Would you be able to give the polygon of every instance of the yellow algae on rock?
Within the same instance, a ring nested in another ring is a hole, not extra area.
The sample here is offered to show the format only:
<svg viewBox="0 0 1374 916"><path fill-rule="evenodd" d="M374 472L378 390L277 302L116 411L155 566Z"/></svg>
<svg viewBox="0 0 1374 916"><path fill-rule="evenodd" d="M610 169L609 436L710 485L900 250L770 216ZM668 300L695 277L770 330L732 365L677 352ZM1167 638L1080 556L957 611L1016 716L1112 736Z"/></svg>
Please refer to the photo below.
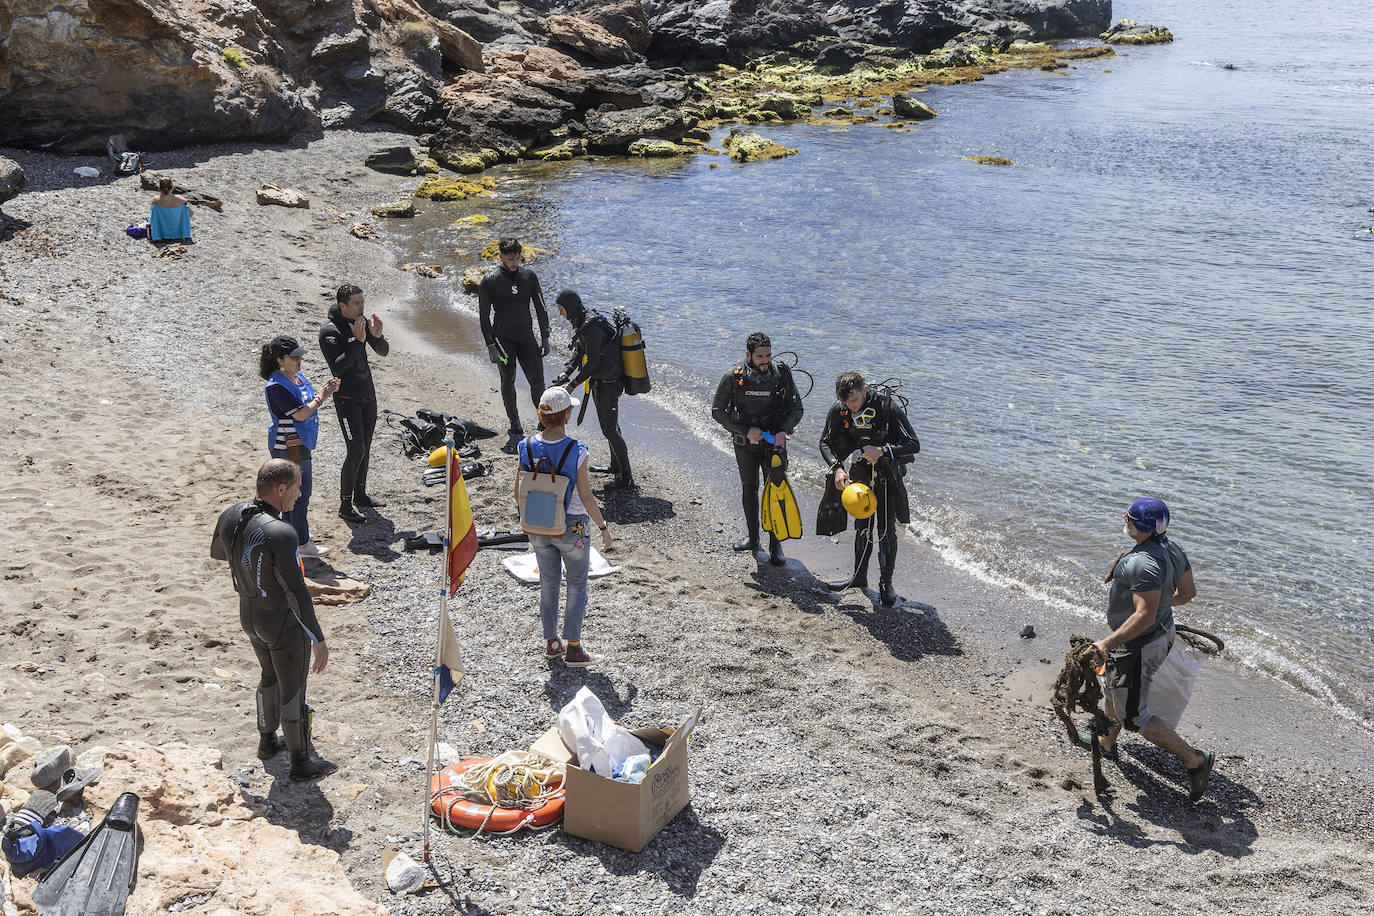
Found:
<svg viewBox="0 0 1374 916"><path fill-rule="evenodd" d="M484 224L490 222L490 218L483 214L472 214L459 218L453 221L452 225L457 226L468 226Z"/></svg>
<svg viewBox="0 0 1374 916"><path fill-rule="evenodd" d="M754 132L741 128L734 128L724 142L724 147L734 161L745 162L782 158L797 154L796 149L786 147L772 140L765 138Z"/></svg>
<svg viewBox="0 0 1374 916"><path fill-rule="evenodd" d="M1002 166L1009 166L1014 164L1013 160L1004 157L990 156L969 156L964 158L980 164Z"/></svg>
<svg viewBox="0 0 1374 916"><path fill-rule="evenodd" d="M496 186L493 178L484 178L477 182L465 180L431 177L422 182L412 196L439 201L452 201L463 200L487 193Z"/></svg>

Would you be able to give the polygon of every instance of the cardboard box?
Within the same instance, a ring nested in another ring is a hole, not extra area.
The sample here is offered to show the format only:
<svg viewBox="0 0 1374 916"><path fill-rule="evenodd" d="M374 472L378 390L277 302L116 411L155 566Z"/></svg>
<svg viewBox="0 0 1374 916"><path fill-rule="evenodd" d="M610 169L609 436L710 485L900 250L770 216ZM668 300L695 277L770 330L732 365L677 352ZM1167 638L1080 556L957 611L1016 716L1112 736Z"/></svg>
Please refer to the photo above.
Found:
<svg viewBox="0 0 1374 916"><path fill-rule="evenodd" d="M564 831L573 835L638 853L686 806L691 798L686 743L700 716L700 709L674 729L648 728L630 730L632 734L644 741L663 745L663 750L640 784L620 782L582 769L576 765L573 752L564 744L556 727L550 729L529 749L566 764Z"/></svg>

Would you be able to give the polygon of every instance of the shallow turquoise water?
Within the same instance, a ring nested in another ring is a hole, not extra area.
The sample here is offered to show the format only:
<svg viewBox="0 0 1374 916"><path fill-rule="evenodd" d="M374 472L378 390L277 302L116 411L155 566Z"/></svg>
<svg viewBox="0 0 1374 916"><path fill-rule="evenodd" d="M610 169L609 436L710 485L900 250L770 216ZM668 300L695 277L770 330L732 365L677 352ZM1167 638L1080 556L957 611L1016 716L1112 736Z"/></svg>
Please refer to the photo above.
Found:
<svg viewBox="0 0 1374 916"><path fill-rule="evenodd" d="M1180 0L1116 4L1116 14L1171 26L1179 40L1053 74L1027 70L924 94L941 116L905 135L874 125L843 131L793 124L764 131L800 153L787 161L740 166L715 156L668 163L579 162L525 171L504 189L494 229L517 231L553 254L536 265L548 292L573 285L592 306L627 305L644 326L662 398L706 436L705 401L751 329L763 329L817 377L802 438L814 443L839 370L902 378L923 448L911 483L918 517L912 527L959 566L1040 595L1067 613L1100 616L1103 570L1120 548L1120 513L1135 495L1160 495L1175 513L1172 533L1194 558L1201 597L1179 619L1223 633L1242 662L1284 679L1366 725L1374 715L1373 467L1374 329L1368 283L1374 263L1374 185L1369 178L1369 126L1374 120L1374 33L1350 27L1363 16L1359 3L1223 0L1202 10ZM450 261L457 230L432 217L409 230L415 252ZM1006 155L1015 167L977 166L967 155Z"/></svg>

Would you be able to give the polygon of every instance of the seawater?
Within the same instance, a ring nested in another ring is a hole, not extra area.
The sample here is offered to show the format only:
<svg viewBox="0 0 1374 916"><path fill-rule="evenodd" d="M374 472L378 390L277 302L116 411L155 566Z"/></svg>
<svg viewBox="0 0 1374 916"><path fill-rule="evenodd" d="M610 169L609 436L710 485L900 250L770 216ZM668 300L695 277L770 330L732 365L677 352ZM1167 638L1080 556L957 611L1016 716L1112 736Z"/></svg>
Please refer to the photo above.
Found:
<svg viewBox="0 0 1374 916"><path fill-rule="evenodd" d="M548 294L572 285L592 307L627 306L644 327L659 398L710 438L705 408L722 370L741 357L746 333L764 329L816 379L799 439L813 452L837 372L856 367L871 379L899 378L923 447L911 476L915 532L962 569L1038 596L1064 612L1100 621L1104 570L1122 546L1121 511L1136 495L1158 495L1172 507L1172 533L1193 558L1201 597L1179 619L1222 634L1240 662L1288 682L1339 714L1374 728L1374 454L1374 331L1369 283L1374 274L1374 187L1368 167L1374 108L1374 41L1359 3L1145 0L1116 4L1116 15L1172 27L1178 40L1055 72L1017 71L922 95L941 114L907 134L872 125L838 131L809 125L766 126L762 132L800 151L788 160L742 166L714 156L639 164L601 160L517 169L503 188L485 237L448 225L463 205L427 213L405 236L408 251L440 261L502 230L551 251L535 265ZM1014 167L989 167L964 159L977 154L1010 157ZM450 287L430 284L430 297L449 302ZM453 308L471 312L472 299L452 294Z"/></svg>

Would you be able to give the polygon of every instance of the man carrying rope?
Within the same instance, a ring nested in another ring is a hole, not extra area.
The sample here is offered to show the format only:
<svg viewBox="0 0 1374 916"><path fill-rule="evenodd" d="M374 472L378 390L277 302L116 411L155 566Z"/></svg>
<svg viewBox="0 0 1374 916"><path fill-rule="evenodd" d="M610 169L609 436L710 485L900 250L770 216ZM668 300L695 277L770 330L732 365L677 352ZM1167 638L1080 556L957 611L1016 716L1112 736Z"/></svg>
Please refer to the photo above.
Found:
<svg viewBox="0 0 1374 916"><path fill-rule="evenodd" d="M1175 571L1175 561L1167 542L1168 509L1161 500L1150 498L1135 499L1124 516L1126 533L1136 545L1116 560L1106 577L1111 586L1107 609L1108 623L1114 630L1092 646L1097 665L1106 664L1106 711L1116 724L1097 742L1102 754L1115 758L1119 729L1123 726L1179 757L1187 767L1190 783L1189 801L1196 802L1204 795L1215 759L1215 753L1197 751L1180 738L1171 726L1151 715L1148 704L1151 681L1168 654L1173 627L1172 604L1176 588L1187 601L1193 593L1190 564L1185 571ZM1181 588L1186 577L1188 589Z"/></svg>

